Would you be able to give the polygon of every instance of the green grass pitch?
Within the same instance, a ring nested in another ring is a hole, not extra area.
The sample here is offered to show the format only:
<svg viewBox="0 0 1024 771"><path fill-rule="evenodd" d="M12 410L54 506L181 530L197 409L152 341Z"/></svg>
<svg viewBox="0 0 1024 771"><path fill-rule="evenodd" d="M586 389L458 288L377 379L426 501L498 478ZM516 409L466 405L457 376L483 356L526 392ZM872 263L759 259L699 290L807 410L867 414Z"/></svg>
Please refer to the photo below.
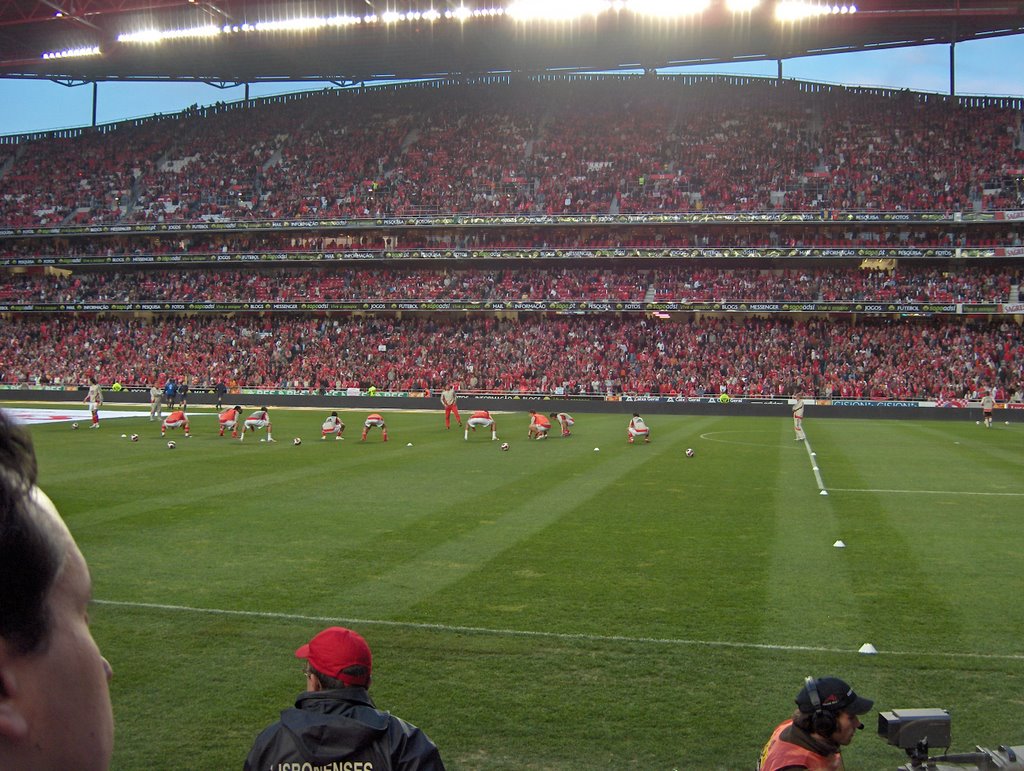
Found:
<svg viewBox="0 0 1024 771"><path fill-rule="evenodd" d="M506 453L485 432L444 431L441 413L385 412L392 440L358 442L364 412L342 412L346 441L318 441L323 411L273 409L275 444L218 438L213 414L192 416L193 436L170 451L146 416L106 420L99 431L70 430L67 423L33 427L43 487L57 503L90 563L94 581L93 633L114 667L115 769L239 769L255 735L289 704L304 684L292 650L325 625L348 624L367 636L375 655L373 695L379 705L417 724L437 742L450 769L750 769L773 726L787 716L805 674L843 676L880 708L944 707L953 713L953 750L1023 743L1021 683L1024 679L1024 430L1019 423L986 430L966 414L960 422L828 419L815 410L805 424L812 451L796 442L788 419L651 415L652 444L629 446L624 439L629 407L620 416L579 415L573 438L527 442L525 413L496 414ZM850 769L896 768L906 757L874 736L875 713L845 755ZM857 653L865 642L877 647L877 656Z"/></svg>

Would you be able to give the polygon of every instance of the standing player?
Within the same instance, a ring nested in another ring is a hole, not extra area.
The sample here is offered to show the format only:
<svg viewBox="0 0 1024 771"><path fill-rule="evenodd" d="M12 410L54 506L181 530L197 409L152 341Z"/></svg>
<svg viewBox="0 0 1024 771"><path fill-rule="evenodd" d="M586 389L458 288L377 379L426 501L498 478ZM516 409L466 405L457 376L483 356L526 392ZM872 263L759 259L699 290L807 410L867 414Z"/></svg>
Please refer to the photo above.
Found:
<svg viewBox="0 0 1024 771"><path fill-rule="evenodd" d="M549 417L557 419L561 429L561 435L563 438L571 436L570 428L574 425L575 421L573 417L567 413L562 412L554 413L550 413Z"/></svg>
<svg viewBox="0 0 1024 771"><path fill-rule="evenodd" d="M495 442L498 438L496 435L496 423L488 411L483 410L474 412L467 422L467 426L464 432L464 438L468 441L469 430L475 431L478 427L489 427L491 430L491 440Z"/></svg>
<svg viewBox="0 0 1024 771"><path fill-rule="evenodd" d="M365 418L364 427L361 438L361 442L366 440L368 432L371 428L377 427L381 429L384 443L388 441L387 427L383 418L379 413L372 413Z"/></svg>
<svg viewBox="0 0 1024 771"><path fill-rule="evenodd" d="M152 422L159 418L162 418L162 410L164 395L163 388L154 380L151 386L150 391L151 408L149 420Z"/></svg>
<svg viewBox="0 0 1024 771"><path fill-rule="evenodd" d="M83 401L84 403L88 403L91 417L91 422L90 429L99 429L99 410L103 402L102 390L95 377L91 377L87 395Z"/></svg>
<svg viewBox="0 0 1024 771"><path fill-rule="evenodd" d="M224 436L225 430L230 429L232 438L238 438L237 422L241 414L241 409L239 404L222 412L218 415L219 427L219 436Z"/></svg>
<svg viewBox="0 0 1024 771"><path fill-rule="evenodd" d="M185 412L181 410L177 410L170 413L161 425L161 436L164 437L167 429L183 428L185 437L190 437L190 427L188 418Z"/></svg>
<svg viewBox="0 0 1024 771"><path fill-rule="evenodd" d="M326 440L327 436L333 434L336 441L344 439L341 435L345 429L345 425L339 418L337 411L332 411L329 417L323 422L321 439Z"/></svg>
<svg viewBox="0 0 1024 771"><path fill-rule="evenodd" d="M796 436L796 441L804 441L806 438L802 426L803 416L804 418L805 403L801 391L794 392L794 401L791 408Z"/></svg>
<svg viewBox="0 0 1024 771"><path fill-rule="evenodd" d="M239 440L244 442L245 433L250 430L255 434L255 430L265 428L267 432L266 442L272 442L276 441L272 437L272 426L267 409L265 406L251 414L244 422L242 432Z"/></svg>
<svg viewBox="0 0 1024 771"><path fill-rule="evenodd" d="M187 409L187 401L189 389L190 376L185 376L175 389L175 401L181 410Z"/></svg>
<svg viewBox="0 0 1024 771"><path fill-rule="evenodd" d="M538 440L547 438L551 425L549 418L542 414L534 411L530 411L531 419L528 429L528 438L534 438Z"/></svg>
<svg viewBox="0 0 1024 771"><path fill-rule="evenodd" d="M177 390L177 388L173 378L168 378L164 385L164 402L169 410L173 410L175 402L175 397Z"/></svg>
<svg viewBox="0 0 1024 771"><path fill-rule="evenodd" d="M456 405L457 398L454 385L448 385L441 393L440 399L445 411L445 423L446 429L450 429L450 416L454 413L458 425L461 426L461 418Z"/></svg>
<svg viewBox="0 0 1024 771"><path fill-rule="evenodd" d="M650 443L650 430L641 416L637 413L634 413L628 425L627 432L628 442L632 444L637 437L643 437L644 443Z"/></svg>
<svg viewBox="0 0 1024 771"><path fill-rule="evenodd" d="M987 391L981 400L981 405L983 412L983 420L986 428L992 428L993 410L995 406L995 401L992 391Z"/></svg>

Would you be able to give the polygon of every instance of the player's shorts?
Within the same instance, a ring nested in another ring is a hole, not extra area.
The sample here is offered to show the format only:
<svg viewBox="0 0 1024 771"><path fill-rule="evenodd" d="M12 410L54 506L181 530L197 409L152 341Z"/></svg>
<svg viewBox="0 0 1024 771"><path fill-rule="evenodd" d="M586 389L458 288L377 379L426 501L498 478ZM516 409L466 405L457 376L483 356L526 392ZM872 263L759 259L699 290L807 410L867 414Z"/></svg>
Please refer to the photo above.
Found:
<svg viewBox="0 0 1024 771"><path fill-rule="evenodd" d="M237 419L232 420L220 420L219 423L222 428L229 428L234 429L237 424Z"/></svg>
<svg viewBox="0 0 1024 771"><path fill-rule="evenodd" d="M538 424L533 425L533 430L537 433L546 433L550 430L550 426L548 426Z"/></svg>
<svg viewBox="0 0 1024 771"><path fill-rule="evenodd" d="M322 435L335 434L340 434L344 428L344 424L323 423L322 428Z"/></svg>
<svg viewBox="0 0 1024 771"><path fill-rule="evenodd" d="M382 420L367 420L363 423L366 428L375 427L384 427L386 423Z"/></svg>
<svg viewBox="0 0 1024 771"><path fill-rule="evenodd" d="M165 428L171 428L188 427L188 421L184 420L180 420L178 421L170 422L164 421L163 426Z"/></svg>
<svg viewBox="0 0 1024 771"><path fill-rule="evenodd" d="M572 426L575 424L575 420L573 418L569 417L564 419L564 423L562 423L566 426Z"/></svg>
<svg viewBox="0 0 1024 771"><path fill-rule="evenodd" d="M649 435L650 429L648 428L640 430L632 427L628 429L628 433L632 436L645 436Z"/></svg>
<svg viewBox="0 0 1024 771"><path fill-rule="evenodd" d="M467 422L467 427L489 427L494 426L494 420L485 418L470 418Z"/></svg>
<svg viewBox="0 0 1024 771"><path fill-rule="evenodd" d="M270 421L262 420L247 419L244 424L246 429L262 429L268 427Z"/></svg>

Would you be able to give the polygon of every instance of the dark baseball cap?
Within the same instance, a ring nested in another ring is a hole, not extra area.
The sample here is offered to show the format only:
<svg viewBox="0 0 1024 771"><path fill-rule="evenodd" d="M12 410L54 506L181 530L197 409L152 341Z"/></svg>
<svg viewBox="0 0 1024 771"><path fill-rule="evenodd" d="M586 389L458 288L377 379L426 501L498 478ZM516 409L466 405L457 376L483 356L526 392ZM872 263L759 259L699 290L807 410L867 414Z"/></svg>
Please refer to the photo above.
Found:
<svg viewBox="0 0 1024 771"><path fill-rule="evenodd" d="M330 627L317 634L306 644L294 651L297 658L306 659L314 669L324 675L342 681L348 686L365 686L369 684L372 665L372 656L369 646L363 637L350 629L339 627ZM365 667L366 672L364 676L356 678L342 671L353 666Z"/></svg>
<svg viewBox="0 0 1024 771"><path fill-rule="evenodd" d="M874 701L858 696L845 681L835 677L825 677L817 680L810 679L797 695L795 701L800 711L806 713L812 713L818 708L835 712L845 712L855 715L861 715L871 710ZM813 703L811 692L812 684L817 693L819 705Z"/></svg>

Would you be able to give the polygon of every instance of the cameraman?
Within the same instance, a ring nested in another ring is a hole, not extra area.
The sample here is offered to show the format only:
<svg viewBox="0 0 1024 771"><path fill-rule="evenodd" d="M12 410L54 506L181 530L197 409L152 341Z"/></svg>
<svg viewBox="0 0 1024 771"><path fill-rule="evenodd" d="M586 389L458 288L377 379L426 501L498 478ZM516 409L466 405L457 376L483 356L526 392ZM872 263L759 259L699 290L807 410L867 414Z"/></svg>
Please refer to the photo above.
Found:
<svg viewBox="0 0 1024 771"><path fill-rule="evenodd" d="M840 747L850 744L856 731L864 727L858 716L871 710L874 701L857 696L847 683L835 677L828 677L817 680L809 676L795 700L798 708L791 718L778 726L763 749L757 767L759 771L781 771L793 769L805 769L809 771L842 771L844 767Z"/></svg>

